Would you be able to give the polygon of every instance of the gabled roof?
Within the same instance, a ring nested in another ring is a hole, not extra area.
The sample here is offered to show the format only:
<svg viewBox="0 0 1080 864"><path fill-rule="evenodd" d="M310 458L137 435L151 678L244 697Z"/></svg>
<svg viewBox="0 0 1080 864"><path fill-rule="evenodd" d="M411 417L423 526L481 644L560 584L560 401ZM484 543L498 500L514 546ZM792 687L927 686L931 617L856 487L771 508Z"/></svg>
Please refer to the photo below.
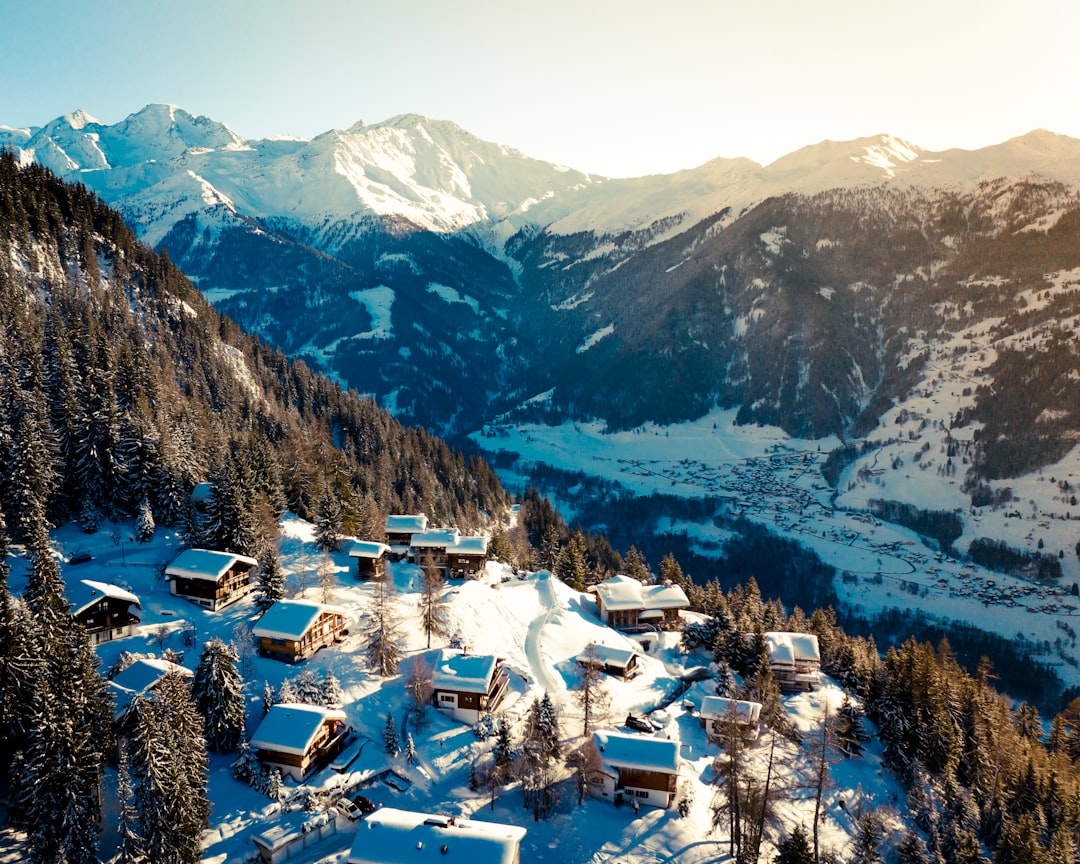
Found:
<svg viewBox="0 0 1080 864"><path fill-rule="evenodd" d="M412 864L418 862L452 862L472 864L517 864L520 844L527 830L518 826L468 819L454 818L381 807L362 820L348 860L349 864Z"/></svg>
<svg viewBox="0 0 1080 864"><path fill-rule="evenodd" d="M426 514L393 514L386 517L385 530L387 534L408 533L421 533L427 530L428 520Z"/></svg>
<svg viewBox="0 0 1080 864"><path fill-rule="evenodd" d="M735 720L742 723L758 723L762 704L754 701L736 700L718 696L707 696L702 701L699 713L702 719L724 720L733 715Z"/></svg>
<svg viewBox="0 0 1080 864"><path fill-rule="evenodd" d="M188 679L193 676L193 672L187 668L166 660L155 658L140 658L119 673L107 683L115 701L115 717L120 718L129 706L134 696L146 694L164 677L173 671Z"/></svg>
<svg viewBox="0 0 1080 864"><path fill-rule="evenodd" d="M604 766L610 770L632 769L669 774L677 774L679 765L678 742L669 739L637 734L629 734L608 730L599 730L594 733L594 740Z"/></svg>
<svg viewBox="0 0 1080 864"><path fill-rule="evenodd" d="M246 563L253 567L259 564L255 558L234 553L199 549L186 549L165 570L167 576L178 577L176 576L213 581L217 581L237 563Z"/></svg>
<svg viewBox="0 0 1080 864"><path fill-rule="evenodd" d="M448 548L455 546L458 542L460 535L457 528L449 529L434 529L420 533L413 534L410 543L413 548L429 548L433 547Z"/></svg>
<svg viewBox="0 0 1080 864"><path fill-rule="evenodd" d="M610 610L655 609L676 609L688 607L689 603L685 593L680 587L673 585L645 585L629 576L618 574L597 585L595 589L603 607Z"/></svg>
<svg viewBox="0 0 1080 864"><path fill-rule="evenodd" d="M141 608L140 600L136 595L117 586L92 580L81 580L67 586L67 595L72 607L71 611L73 616L79 614L105 597L123 601Z"/></svg>
<svg viewBox="0 0 1080 864"><path fill-rule="evenodd" d="M486 555L489 541L487 537L482 535L467 535L459 537L456 543L447 551L465 555Z"/></svg>
<svg viewBox="0 0 1080 864"><path fill-rule="evenodd" d="M343 711L299 703L280 703L273 706L263 719L250 741L251 747L303 756L309 751L322 724L328 720L345 722L346 716Z"/></svg>
<svg viewBox="0 0 1080 864"><path fill-rule="evenodd" d="M252 630L254 636L259 637L295 640L301 639L306 631L317 622L323 613L339 614L348 617L347 611L341 607L304 600L281 600L274 603L266 610Z"/></svg>
<svg viewBox="0 0 1080 864"><path fill-rule="evenodd" d="M373 541L355 541L349 552L350 557L361 558L379 558L391 551L390 547L387 544Z"/></svg>
<svg viewBox="0 0 1080 864"><path fill-rule="evenodd" d="M589 647L593 649L598 660L605 665L625 669L637 654L633 650L614 647L601 644L591 643L577 657L577 662L583 665L587 663Z"/></svg>
<svg viewBox="0 0 1080 864"><path fill-rule="evenodd" d="M435 664L432 676L433 689L467 692L487 693L492 679L496 672L498 660L495 656L487 655L464 654L450 649L441 649Z"/></svg>
<svg viewBox="0 0 1080 864"><path fill-rule="evenodd" d="M771 662L782 664L793 664L797 661L808 661L820 663L820 653L817 635L813 634L771 631L764 634Z"/></svg>

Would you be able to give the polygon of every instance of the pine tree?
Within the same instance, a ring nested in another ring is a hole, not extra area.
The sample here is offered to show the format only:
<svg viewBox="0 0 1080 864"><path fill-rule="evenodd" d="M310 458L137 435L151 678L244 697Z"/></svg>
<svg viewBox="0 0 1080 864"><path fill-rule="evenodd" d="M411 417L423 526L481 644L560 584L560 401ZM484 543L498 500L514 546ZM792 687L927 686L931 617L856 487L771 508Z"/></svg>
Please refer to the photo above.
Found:
<svg viewBox="0 0 1080 864"><path fill-rule="evenodd" d="M532 807L534 821L550 816L556 802L556 786L559 766L562 760L562 749L558 712L546 690L542 697L535 699L528 712L519 769L526 808Z"/></svg>
<svg viewBox="0 0 1080 864"><path fill-rule="evenodd" d="M595 644L590 643L583 652L578 681L575 691L575 701L582 714L582 736L588 736L595 728L606 724L610 706L611 698L604 685L603 665Z"/></svg>
<svg viewBox="0 0 1080 864"><path fill-rule="evenodd" d="M584 536L579 528L571 536L566 546L561 549L555 568L555 574L565 583L577 591L584 591L590 582L590 573L587 558L587 550Z"/></svg>
<svg viewBox="0 0 1080 864"><path fill-rule="evenodd" d="M383 732L383 742L385 752L392 757L397 756L401 750L400 738L396 727L392 713L388 713Z"/></svg>
<svg viewBox="0 0 1080 864"><path fill-rule="evenodd" d="M343 516L340 498L328 488L324 488L318 502L318 516L316 520L316 543L326 552L335 552L340 550L341 546L342 522Z"/></svg>
<svg viewBox="0 0 1080 864"><path fill-rule="evenodd" d="M427 638L427 649L431 648L432 635L444 638L449 635L448 614L448 605L443 595L445 582L432 557L429 549L425 554L421 567L422 579L422 587L418 602L422 629Z"/></svg>
<svg viewBox="0 0 1080 864"><path fill-rule="evenodd" d="M412 660L405 686L408 709L412 714L414 728L418 733L422 726L433 696L432 673L431 667L424 661L421 656L417 655Z"/></svg>
<svg viewBox="0 0 1080 864"><path fill-rule="evenodd" d="M125 743L132 780L132 802L138 814L138 834L144 844L141 853L156 864L195 864L201 856L201 835L208 822L209 802L206 791L208 766L201 719L191 698L186 681L174 672L161 679L151 696L135 695L128 713L132 723L131 732Z"/></svg>
<svg viewBox="0 0 1080 864"><path fill-rule="evenodd" d="M407 732L406 737L404 756L406 762L410 765L414 764L417 755L416 752L414 740L411 732Z"/></svg>
<svg viewBox="0 0 1080 864"><path fill-rule="evenodd" d="M815 864L816 859L811 849L804 829L802 825L798 826L777 845L778 854L773 860L773 864Z"/></svg>
<svg viewBox="0 0 1080 864"><path fill-rule="evenodd" d="M263 717L268 713L270 709L276 702L275 695L269 681L264 680L264 684L262 701L263 705Z"/></svg>
<svg viewBox="0 0 1080 864"><path fill-rule="evenodd" d="M334 596L334 589L336 584L334 563L328 555L324 553L321 557L317 572L317 577L319 592L320 601L328 604L333 602Z"/></svg>
<svg viewBox="0 0 1080 864"><path fill-rule="evenodd" d="M394 595L392 582L388 577L374 583L374 591L373 602L365 634L366 650L369 664L381 677L387 677L396 673L402 654L402 648L400 630L400 620L394 607Z"/></svg>
<svg viewBox="0 0 1080 864"><path fill-rule="evenodd" d="M865 744L870 737L865 731L862 720L862 712L850 699L849 695L845 693L845 697L839 709L835 731L835 741L837 749L848 758L860 758L863 752Z"/></svg>
<svg viewBox="0 0 1080 864"><path fill-rule="evenodd" d="M243 682L237 667L238 657L234 648L218 639L210 639L205 644L192 683L192 694L196 707L204 722L206 746L212 752L233 753L244 738L245 728L245 707L243 691Z"/></svg>
<svg viewBox="0 0 1080 864"><path fill-rule="evenodd" d="M138 514L136 522L136 539L142 543L149 542L153 537L155 530L155 523L149 500L148 498L144 496L139 506Z"/></svg>
<svg viewBox="0 0 1080 864"><path fill-rule="evenodd" d="M325 707L336 707L340 705L342 693L339 679L334 674L332 670L328 668L324 673L323 677L320 683L320 699L319 704Z"/></svg>
<svg viewBox="0 0 1080 864"><path fill-rule="evenodd" d="M255 605L263 612L276 602L285 598L285 575L282 569L279 555L276 546L268 543L261 556Z"/></svg>
<svg viewBox="0 0 1080 864"><path fill-rule="evenodd" d="M880 816L875 812L871 811L863 814L856 821L856 830L851 857L851 864L881 864L884 859L881 847L884 839L884 828Z"/></svg>
<svg viewBox="0 0 1080 864"><path fill-rule="evenodd" d="M623 572L628 576L644 584L648 584L650 580L650 572L648 564L643 555L638 551L634 545L631 546L623 560Z"/></svg>

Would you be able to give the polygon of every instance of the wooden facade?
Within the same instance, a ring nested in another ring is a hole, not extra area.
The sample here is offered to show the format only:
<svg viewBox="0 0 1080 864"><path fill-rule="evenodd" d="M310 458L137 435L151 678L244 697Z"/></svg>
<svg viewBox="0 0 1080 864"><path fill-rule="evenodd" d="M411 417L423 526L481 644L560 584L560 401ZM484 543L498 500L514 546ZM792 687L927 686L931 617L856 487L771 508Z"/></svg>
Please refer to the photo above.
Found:
<svg viewBox="0 0 1080 864"><path fill-rule="evenodd" d="M459 654L445 649L440 654L432 673L432 702L437 709L464 723L475 724L482 713L496 711L508 690L509 676L501 664L501 660L492 656Z"/></svg>
<svg viewBox="0 0 1080 864"><path fill-rule="evenodd" d="M374 579L381 579L386 571L386 565L391 553L391 547L387 544L370 541L356 541L349 552L350 557L356 562L356 577L361 580Z"/></svg>
<svg viewBox="0 0 1080 864"><path fill-rule="evenodd" d="M312 655L322 648L330 645L347 635L348 620L342 608L306 601L279 601L269 607L252 630L260 655L289 662L298 662Z"/></svg>
<svg viewBox="0 0 1080 864"><path fill-rule="evenodd" d="M70 586L68 593L72 603L72 614L75 621L85 628L93 645L132 635L135 627L142 619L131 607L142 608L139 599L135 595L117 586L92 580L81 580Z"/></svg>
<svg viewBox="0 0 1080 864"><path fill-rule="evenodd" d="M254 578L258 567L258 561L250 556L199 549L187 549L165 570L171 593L214 611L232 603L249 593L255 586Z"/></svg>
<svg viewBox="0 0 1080 864"><path fill-rule="evenodd" d="M291 703L282 703L272 706L250 741L260 762L274 768L300 782L312 771L326 765L346 747L352 736L343 711Z"/></svg>
<svg viewBox="0 0 1080 864"><path fill-rule="evenodd" d="M669 739L636 734L626 734L614 731L599 730L593 733L593 742L599 762L599 768L591 772L589 782L595 793L616 803L629 799L638 803L664 808L672 806L677 793L679 768L678 743Z"/></svg>

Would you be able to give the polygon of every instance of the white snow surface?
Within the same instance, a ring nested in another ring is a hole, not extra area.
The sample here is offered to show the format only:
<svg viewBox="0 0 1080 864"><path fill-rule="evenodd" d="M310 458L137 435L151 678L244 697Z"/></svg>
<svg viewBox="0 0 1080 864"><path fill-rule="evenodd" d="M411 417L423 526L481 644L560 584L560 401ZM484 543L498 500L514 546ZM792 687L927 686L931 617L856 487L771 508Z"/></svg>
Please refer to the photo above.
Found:
<svg viewBox="0 0 1080 864"><path fill-rule="evenodd" d="M211 823L203 838L203 862L238 864L253 860L252 836L277 828L292 830L301 822L326 819L325 809L344 792L359 791L381 806L483 820L525 828L521 861L614 862L676 861L685 864L726 861L726 836L709 832L710 767L716 748L707 742L695 709L713 692L711 682L698 682L654 718L662 727L654 737L671 742L678 755L681 789L693 796L688 817L679 819L676 810L618 808L590 796L579 806L568 776L562 800L550 820L534 822L514 782L490 805L487 794L467 788L471 763L490 750L492 741L479 741L471 729L431 709L418 732L406 716L405 682L414 662L431 663L446 644L437 639L429 651L418 621L419 567L403 562L388 565L403 623L404 658L399 675L382 680L370 670L363 652L362 625L372 601L373 585L355 578L347 548L330 556L337 581L330 598L322 598L314 575L322 559L312 525L287 514L282 526L281 554L289 599L330 600L359 621L343 642L323 649L300 666L258 656L249 632L259 617L252 595L214 613L170 595L159 569L177 557L179 535L160 526L150 543L135 543L133 523L109 524L90 536L69 525L53 531L53 547L66 581L93 579L118 585L141 598L144 619L133 636L96 646L105 671L123 651L159 656L165 647L183 653L183 667L193 671L207 639L237 640L246 687L248 734L261 728L263 682L275 689L307 668L318 677L331 670L342 686L340 709L360 738L359 756L343 774L330 767L316 771L302 784L286 779L283 800L273 802L232 778L229 755L210 755ZM452 632L476 654L503 657L511 679L502 710L515 729L531 703L546 690L560 710L563 742L568 749L583 742L580 714L572 697L579 670L575 660L589 642L641 653L633 641L599 623L591 595L578 593L546 573L518 575L493 562L478 581L452 581L445 590ZM708 657L680 653L677 633L667 633L640 660L640 673L631 682L604 678L611 700L610 729L635 735L619 725L628 712L648 712L676 694L681 675L708 662ZM838 788L829 794L822 834L823 843L843 851L853 837L855 808L895 802L900 789L880 771L880 752L872 743L864 759L845 761L833 769ZM299 864L344 864L359 827L339 817L338 832L313 843L290 860ZM785 697L785 706L796 727L812 730L828 704L834 713L844 694L828 681L818 692ZM99 852L105 861L113 855L117 844L116 773L109 768L103 786L104 817ZM380 742L388 713L413 735L418 758L414 765L386 754ZM805 780L813 769L804 748L779 741L776 765L789 780ZM769 842L811 818L808 800L784 801ZM29 561L17 545L10 552L10 588L17 594L25 588ZM750 749L752 764L763 773L768 751L768 735ZM0 860L18 860L19 846L8 836L0 840ZM402 792L377 779L387 768L404 778ZM302 801L308 791L315 794L316 813L304 813ZM66 562L76 551L91 554L91 561L74 565Z"/></svg>
<svg viewBox="0 0 1080 864"><path fill-rule="evenodd" d="M216 221L240 216L294 219L329 237L348 239L348 227L366 215L395 215L433 231L472 230L495 250L524 225L545 227L556 233L591 231L601 235L630 230L649 230L654 243L728 207L734 215L771 196L791 192L811 194L830 188L890 184L930 187L966 187L996 177L1038 175L1080 186L1080 141L1041 130L980 150L928 151L891 135L879 135L842 142L826 141L802 148L765 166L744 158L717 158L699 167L670 174L612 180L533 159L509 147L481 140L452 122L407 113L370 126L360 121L347 129L332 129L310 140L291 138L243 140L224 124L171 105L149 105L117 124L105 125L80 110L31 129L0 128L0 146L11 146L21 161L36 160L65 177L81 180L121 209L145 239L154 244L178 221L193 212L217 212Z"/></svg>

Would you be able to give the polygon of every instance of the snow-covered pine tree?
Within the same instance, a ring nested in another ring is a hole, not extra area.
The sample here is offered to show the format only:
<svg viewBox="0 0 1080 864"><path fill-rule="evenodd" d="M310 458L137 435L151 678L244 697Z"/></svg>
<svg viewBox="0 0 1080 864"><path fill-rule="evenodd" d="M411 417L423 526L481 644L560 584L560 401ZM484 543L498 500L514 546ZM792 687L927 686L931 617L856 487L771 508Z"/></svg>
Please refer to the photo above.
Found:
<svg viewBox="0 0 1080 864"><path fill-rule="evenodd" d="M394 592L391 578L385 578L374 583L374 597L365 633L366 650L369 664L383 678L396 673L402 654L402 648L400 630L400 619L394 607Z"/></svg>
<svg viewBox="0 0 1080 864"><path fill-rule="evenodd" d="M318 515L316 521L316 530L315 537L317 545L326 552L335 552L340 550L342 539L342 508L340 499L330 488L324 487L317 504Z"/></svg>
<svg viewBox="0 0 1080 864"><path fill-rule="evenodd" d="M595 644L590 643L583 653L578 682L575 688L575 701L582 714L582 736L589 736L594 729L606 723L610 709L611 697L604 684L603 664Z"/></svg>
<svg viewBox="0 0 1080 864"><path fill-rule="evenodd" d="M232 753L244 738L245 710L243 690L244 684L237 667L238 657L234 648L218 639L212 638L205 643L192 683L192 694L196 707L204 722L206 746L211 752Z"/></svg>
<svg viewBox="0 0 1080 864"><path fill-rule="evenodd" d="M838 711L835 733L836 748L848 758L860 758L863 752L865 744L870 738L863 725L863 717L862 712L850 699L849 695L845 693L845 697Z"/></svg>
<svg viewBox="0 0 1080 864"><path fill-rule="evenodd" d="M401 750L400 738L396 727L392 713L388 713L383 732L384 751L391 756L397 756Z"/></svg>
<svg viewBox="0 0 1080 864"><path fill-rule="evenodd" d="M422 631L427 635L427 648L431 649L431 640L433 635L444 638L449 634L447 603L443 595L445 583L429 549L425 554L421 564L422 587L418 602L420 613Z"/></svg>
<svg viewBox="0 0 1080 864"><path fill-rule="evenodd" d="M293 683L289 678L284 678L279 687L276 702L278 704L295 703L301 701L298 697Z"/></svg>
<svg viewBox="0 0 1080 864"><path fill-rule="evenodd" d="M153 537L155 530L155 523L149 500L145 495L140 503L136 523L136 539L140 542L149 542Z"/></svg>
<svg viewBox="0 0 1080 864"><path fill-rule="evenodd" d="M263 697L263 715L265 716L276 702L276 698L273 690L268 681L264 680Z"/></svg>
<svg viewBox="0 0 1080 864"><path fill-rule="evenodd" d="M260 558L260 564L255 602L256 606L263 612L277 601L284 599L286 582L277 547L273 544L268 544Z"/></svg>
<svg viewBox="0 0 1080 864"><path fill-rule="evenodd" d="M420 655L416 655L412 660L405 686L408 711L413 715L413 723L415 730L419 732L423 724L428 708L431 704L433 692L431 667L424 661Z"/></svg>
<svg viewBox="0 0 1080 864"><path fill-rule="evenodd" d="M556 802L555 789L562 758L562 745L560 736L558 712L546 690L542 697L535 699L528 711L519 767L525 806L532 809L534 819L548 818Z"/></svg>
<svg viewBox="0 0 1080 864"><path fill-rule="evenodd" d="M406 737L404 753L404 757L407 763L410 765L414 764L417 755L414 740L411 732L407 732Z"/></svg>
<svg viewBox="0 0 1080 864"><path fill-rule="evenodd" d="M577 591L583 591L588 587L590 574L587 556L587 549L584 537L579 528L571 535L567 544L561 549L555 568L556 575L565 583Z"/></svg>
<svg viewBox="0 0 1080 864"><path fill-rule="evenodd" d="M327 668L320 682L320 699L319 704L324 707L336 707L340 706L342 693L340 682L331 669Z"/></svg>
<svg viewBox="0 0 1080 864"><path fill-rule="evenodd" d="M323 695L322 685L312 669L305 667L293 681L292 685L295 696L294 700L309 705L322 705Z"/></svg>
<svg viewBox="0 0 1080 864"><path fill-rule="evenodd" d="M201 856L201 834L208 822L209 806L207 788L208 763L202 733L202 721L191 698L186 680L178 674L169 674L162 679L151 696L136 695L127 714L131 720L131 733L125 740L132 781L132 800L138 813L138 835L143 839L145 856L156 864L195 864Z"/></svg>

